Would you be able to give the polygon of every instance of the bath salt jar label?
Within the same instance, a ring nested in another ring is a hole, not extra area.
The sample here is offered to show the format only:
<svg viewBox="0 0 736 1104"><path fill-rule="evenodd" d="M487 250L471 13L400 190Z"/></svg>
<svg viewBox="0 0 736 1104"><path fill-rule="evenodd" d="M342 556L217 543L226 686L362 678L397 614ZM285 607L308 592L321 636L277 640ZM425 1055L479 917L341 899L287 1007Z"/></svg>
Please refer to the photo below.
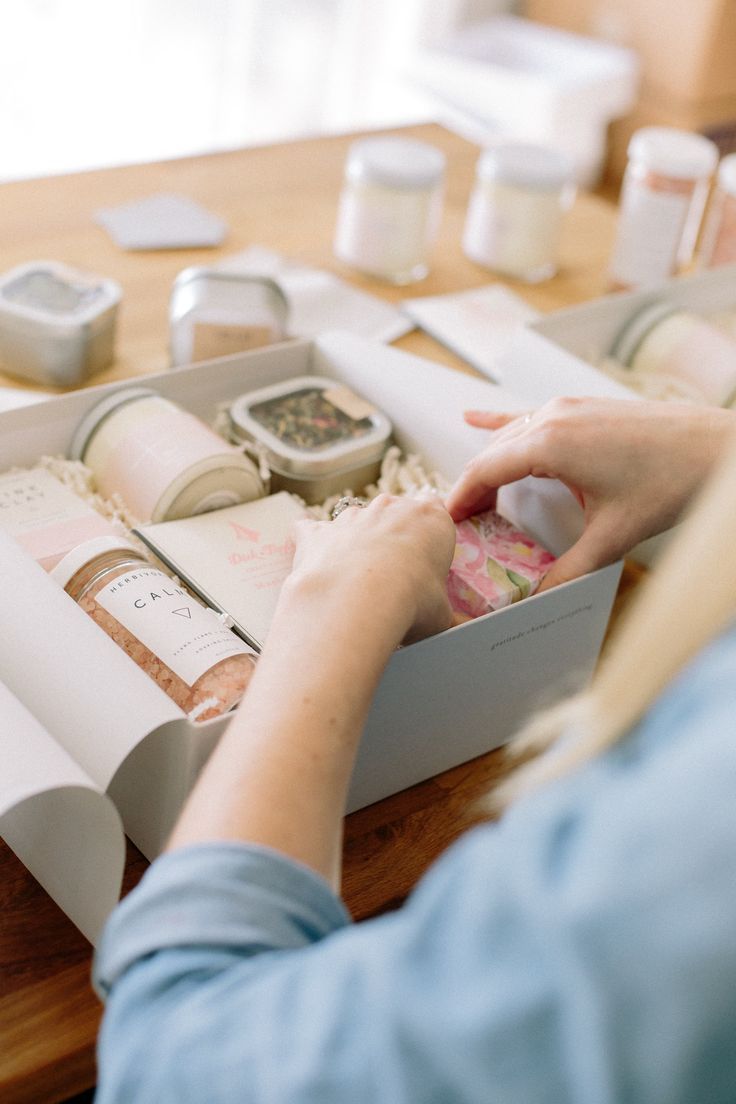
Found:
<svg viewBox="0 0 736 1104"><path fill-rule="evenodd" d="M217 663L232 656L255 653L231 631L221 624L213 611L203 606L157 568L142 566L117 577L95 595L95 601L188 685L192 686Z"/></svg>

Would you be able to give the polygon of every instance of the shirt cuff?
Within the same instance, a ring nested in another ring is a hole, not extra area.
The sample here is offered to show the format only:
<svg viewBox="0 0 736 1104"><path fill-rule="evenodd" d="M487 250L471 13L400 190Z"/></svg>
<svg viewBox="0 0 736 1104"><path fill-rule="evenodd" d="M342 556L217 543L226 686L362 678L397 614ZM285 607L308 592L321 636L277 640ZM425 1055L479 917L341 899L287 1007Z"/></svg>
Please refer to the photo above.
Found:
<svg viewBox="0 0 736 1104"><path fill-rule="evenodd" d="M191 846L166 853L153 863L140 883L113 912L104 930L93 967L93 982L98 993L104 998L120 975L139 959L165 949L201 947L227 949L245 957L266 951L292 949L313 943L352 922L346 908L319 874L277 851L259 845L230 842L215 842Z"/></svg>

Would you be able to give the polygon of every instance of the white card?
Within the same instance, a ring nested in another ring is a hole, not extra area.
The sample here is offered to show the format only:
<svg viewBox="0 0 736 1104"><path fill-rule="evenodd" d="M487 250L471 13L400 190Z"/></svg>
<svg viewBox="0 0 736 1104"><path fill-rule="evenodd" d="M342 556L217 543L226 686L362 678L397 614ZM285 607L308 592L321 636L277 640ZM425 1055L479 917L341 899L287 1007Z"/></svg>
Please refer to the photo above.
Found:
<svg viewBox="0 0 736 1104"><path fill-rule="evenodd" d="M521 298L500 285L493 284L462 292L404 300L402 308L424 330L496 383L504 383L497 368L499 358L506 352L517 332L527 323L539 317L539 313Z"/></svg>
<svg viewBox="0 0 736 1104"><path fill-rule="evenodd" d="M224 221L190 198L181 195L162 193L152 195L120 206L98 210L94 216L96 222L103 226L120 247L130 250L174 249L218 246L224 241L228 228Z"/></svg>
<svg viewBox="0 0 736 1104"><path fill-rule="evenodd" d="M309 515L291 494L280 492L265 498L188 518L145 525L134 531L172 571L209 605L232 619L234 629L257 649L263 646L283 582L291 568L294 548L291 532L294 521Z"/></svg>
<svg viewBox="0 0 736 1104"><path fill-rule="evenodd" d="M414 323L392 305L368 293L357 289L331 273L296 263L276 252L260 246L255 246L223 260L217 267L226 271L272 277L280 286L289 302L289 331L291 336L305 338L315 337L326 330L342 330L371 339L390 343L414 328Z"/></svg>

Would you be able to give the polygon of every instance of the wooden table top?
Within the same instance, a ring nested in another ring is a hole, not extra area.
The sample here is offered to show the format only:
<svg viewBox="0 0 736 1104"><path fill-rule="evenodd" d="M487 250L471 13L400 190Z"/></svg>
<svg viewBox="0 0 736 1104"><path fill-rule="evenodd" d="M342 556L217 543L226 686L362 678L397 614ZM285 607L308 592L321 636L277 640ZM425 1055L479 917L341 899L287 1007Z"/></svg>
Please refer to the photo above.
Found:
<svg viewBox="0 0 736 1104"><path fill-rule="evenodd" d="M0 187L0 273L28 260L55 259L111 277L123 286L116 359L111 367L88 381L94 384L161 371L168 366L168 301L173 279L186 265L211 263L254 244L267 246L303 263L329 270L387 301L468 289L488 284L494 277L465 258L460 247L462 227L479 149L436 125L421 125L403 132L442 147L448 159L444 218L429 277L404 290L359 277L335 260L330 249L346 150L354 135L322 138L159 163L6 184ZM95 1084L94 1042L101 1011L88 983L91 948L4 844L0 844L0 1099L6 1104L52 1104ZM476 818L472 804L504 770L502 752L493 752L349 816L346 826L344 896L356 919L375 915L400 903L432 860ZM157 192L177 192L195 199L226 220L231 230L222 248L138 253L121 251L93 221L93 212ZM602 295L615 224L615 208L598 196L579 195L566 224L560 274L535 288L508 282L508 286L540 310L548 311ZM469 368L425 334L414 332L396 342L398 347L463 370ZM125 884L131 888L146 866L142 857L131 846ZM17 382L0 376L2 385L18 386Z"/></svg>

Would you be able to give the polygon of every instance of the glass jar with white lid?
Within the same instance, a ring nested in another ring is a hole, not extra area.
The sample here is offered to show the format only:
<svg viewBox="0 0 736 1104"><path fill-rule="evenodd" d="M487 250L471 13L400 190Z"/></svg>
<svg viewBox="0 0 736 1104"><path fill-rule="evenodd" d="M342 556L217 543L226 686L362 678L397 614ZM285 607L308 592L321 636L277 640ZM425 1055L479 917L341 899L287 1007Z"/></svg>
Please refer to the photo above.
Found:
<svg viewBox="0 0 736 1104"><path fill-rule="evenodd" d="M445 157L441 151L424 142L396 136L382 136L358 140L350 146L346 162L344 183L340 198L334 245L335 256L360 271L398 285L404 285L424 278L429 270L429 254L438 230L441 215Z"/></svg>
<svg viewBox="0 0 736 1104"><path fill-rule="evenodd" d="M508 142L485 150L477 163L475 185L469 202L463 237L463 250L471 260L493 271L532 283L551 277L557 271L560 240L564 217L574 198L574 166L565 154L555 149L528 143Z"/></svg>
<svg viewBox="0 0 736 1104"><path fill-rule="evenodd" d="M628 161L622 186L617 232L610 268L613 287L622 289L653 286L670 277L691 261L699 231L712 176L718 160L718 149L714 143L702 135L671 127L645 127L635 132L628 145Z"/></svg>

